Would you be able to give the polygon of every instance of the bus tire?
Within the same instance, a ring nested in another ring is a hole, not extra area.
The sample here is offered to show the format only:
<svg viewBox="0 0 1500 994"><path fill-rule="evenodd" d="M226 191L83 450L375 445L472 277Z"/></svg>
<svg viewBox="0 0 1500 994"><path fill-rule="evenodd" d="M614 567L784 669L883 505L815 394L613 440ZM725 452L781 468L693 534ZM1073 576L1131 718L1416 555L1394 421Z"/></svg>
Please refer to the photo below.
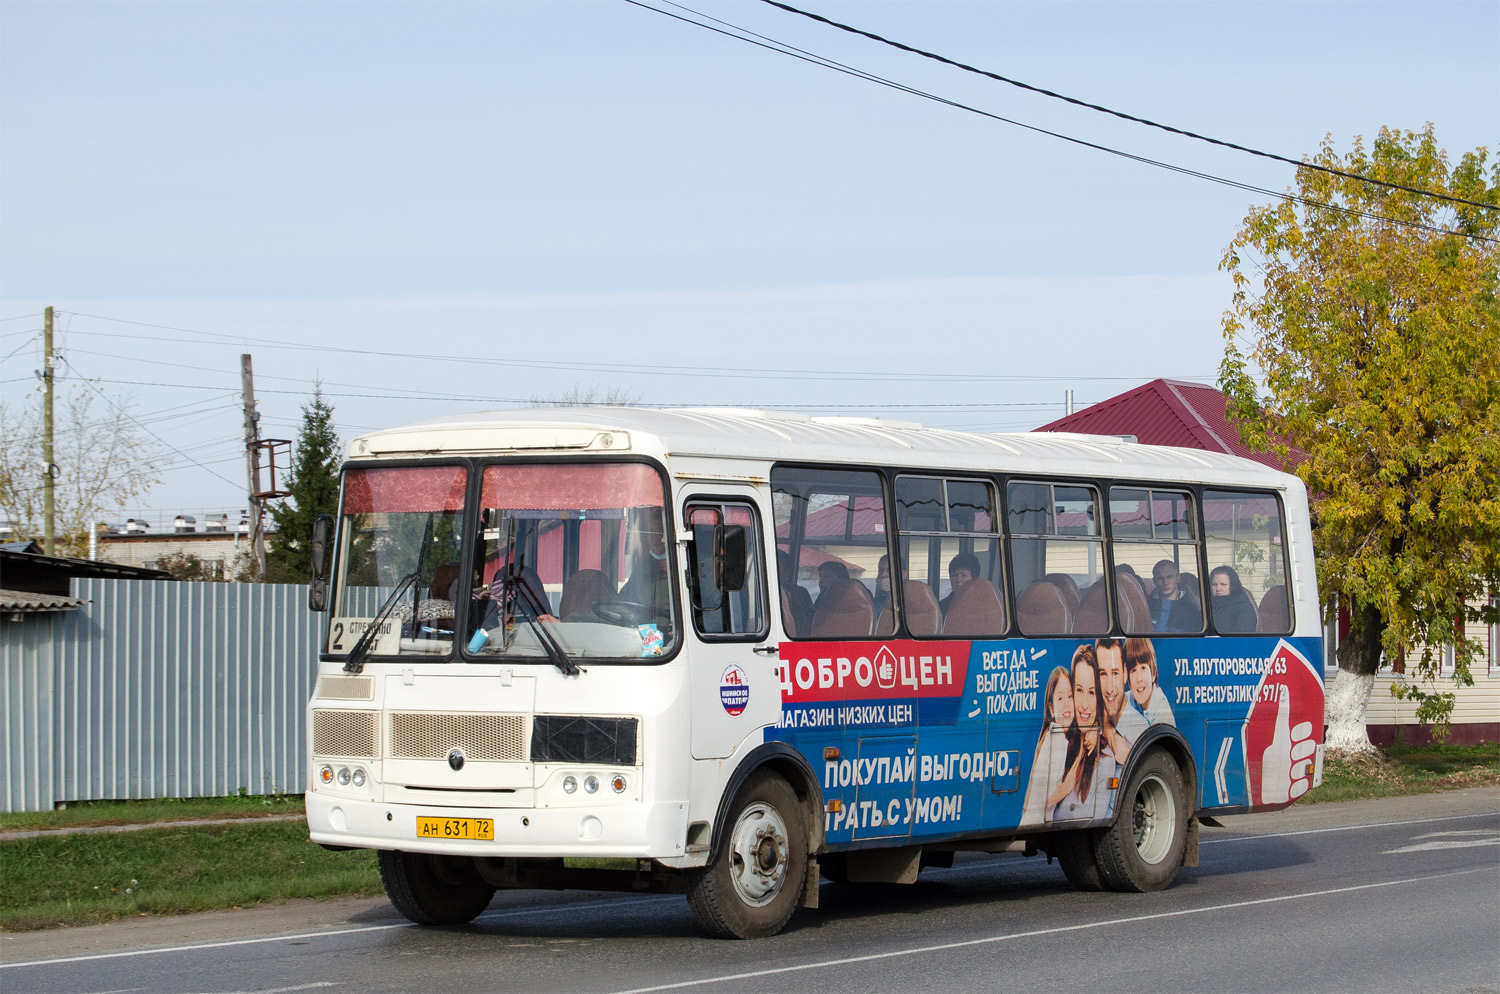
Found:
<svg viewBox="0 0 1500 994"><path fill-rule="evenodd" d="M1048 843L1048 852L1057 858L1067 879L1077 890L1089 892L1105 891L1108 886L1095 857L1095 847L1090 830L1073 830L1057 833Z"/></svg>
<svg viewBox="0 0 1500 994"><path fill-rule="evenodd" d="M1095 841L1095 856L1108 886L1115 891L1146 892L1164 889L1171 883L1183 859L1186 845L1186 827L1189 816L1182 775L1175 761L1164 751L1156 749L1148 753L1133 772L1120 797L1118 814L1113 824L1099 833Z"/></svg>
<svg viewBox="0 0 1500 994"><path fill-rule="evenodd" d="M378 855L379 869L386 894L399 912L413 923L424 925L451 925L469 922L485 910L494 894L494 888L484 882L467 858L381 850Z"/></svg>
<svg viewBox="0 0 1500 994"><path fill-rule="evenodd" d="M748 776L729 808L730 818L721 830L713 857L706 867L688 871L687 900L704 932L719 938L758 938L773 935L783 928L798 905L808 869L807 834L801 804L785 778L763 768Z"/></svg>

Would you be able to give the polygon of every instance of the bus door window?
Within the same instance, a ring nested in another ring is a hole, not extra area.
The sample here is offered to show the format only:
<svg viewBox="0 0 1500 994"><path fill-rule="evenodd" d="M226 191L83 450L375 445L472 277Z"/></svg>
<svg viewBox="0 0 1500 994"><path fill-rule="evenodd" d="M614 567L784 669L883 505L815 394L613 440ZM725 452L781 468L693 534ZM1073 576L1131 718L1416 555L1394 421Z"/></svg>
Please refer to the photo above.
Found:
<svg viewBox="0 0 1500 994"><path fill-rule="evenodd" d="M877 632L875 602L881 558L892 553L886 527L884 490L880 476L874 472L778 466L772 473L773 506L778 551L787 554L780 571L784 629L794 638L857 639L894 634L894 616ZM798 616L797 602L805 598L813 601L811 616L805 627Z"/></svg>
<svg viewBox="0 0 1500 994"><path fill-rule="evenodd" d="M1251 633L1289 634L1293 626L1287 564L1282 536L1286 535L1280 502L1275 494L1205 491L1203 498L1204 529L1209 570L1206 593L1214 628L1221 634Z"/></svg>
<svg viewBox="0 0 1500 994"><path fill-rule="evenodd" d="M901 604L908 632L917 638L941 635L971 637L1004 635L1006 628L999 535L993 487L984 481L901 475L896 482L896 505L902 564Z"/></svg>
<svg viewBox="0 0 1500 994"><path fill-rule="evenodd" d="M734 637L758 640L764 638L768 629L764 600L764 572L761 561L760 531L754 508L744 502L693 502L687 506L685 518L692 535L689 579L692 615L696 631L703 637Z"/></svg>
<svg viewBox="0 0 1500 994"><path fill-rule="evenodd" d="M1022 633L1030 636L1072 634L1097 636L1110 630L1110 605L1104 580L1105 562L1098 491L1092 485L1014 481L1006 488L1009 542L1017 594L1017 623Z"/></svg>
<svg viewBox="0 0 1500 994"><path fill-rule="evenodd" d="M1116 602L1122 628L1127 635L1147 635L1161 633L1202 633L1204 615L1199 584L1198 531L1192 496L1185 492L1113 487L1109 493L1111 545L1116 575Z"/></svg>

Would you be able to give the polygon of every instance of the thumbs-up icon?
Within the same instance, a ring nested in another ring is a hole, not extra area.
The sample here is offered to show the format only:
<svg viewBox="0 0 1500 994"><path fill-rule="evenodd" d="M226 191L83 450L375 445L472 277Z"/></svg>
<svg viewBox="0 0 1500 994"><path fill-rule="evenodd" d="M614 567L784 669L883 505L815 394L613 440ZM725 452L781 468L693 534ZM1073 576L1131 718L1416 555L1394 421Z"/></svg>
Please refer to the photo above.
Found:
<svg viewBox="0 0 1500 994"><path fill-rule="evenodd" d="M1244 729L1245 752L1252 808L1286 805L1312 787L1313 761L1321 735L1324 703L1322 679L1303 655L1285 641L1280 642L1257 689Z"/></svg>

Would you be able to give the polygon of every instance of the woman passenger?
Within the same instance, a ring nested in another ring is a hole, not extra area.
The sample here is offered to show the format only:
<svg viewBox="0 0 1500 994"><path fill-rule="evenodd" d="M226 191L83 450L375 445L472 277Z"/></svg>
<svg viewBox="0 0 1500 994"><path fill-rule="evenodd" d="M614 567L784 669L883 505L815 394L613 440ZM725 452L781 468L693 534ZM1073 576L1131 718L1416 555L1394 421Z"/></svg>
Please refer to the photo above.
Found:
<svg viewBox="0 0 1500 994"><path fill-rule="evenodd" d="M1237 573L1233 568L1226 565L1215 568L1210 575L1212 598L1212 616L1215 628L1219 633L1254 633L1258 627L1258 615L1250 595L1242 585Z"/></svg>

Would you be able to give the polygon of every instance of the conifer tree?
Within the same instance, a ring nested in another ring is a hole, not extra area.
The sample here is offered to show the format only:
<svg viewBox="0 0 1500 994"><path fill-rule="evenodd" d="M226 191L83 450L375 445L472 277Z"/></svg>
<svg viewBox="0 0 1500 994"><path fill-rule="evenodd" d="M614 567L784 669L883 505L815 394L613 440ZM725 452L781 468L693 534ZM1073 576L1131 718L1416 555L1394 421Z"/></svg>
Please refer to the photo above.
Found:
<svg viewBox="0 0 1500 994"><path fill-rule="evenodd" d="M315 384L315 392L310 402L302 408L303 421L296 441L291 474L288 485L292 496L270 509L276 530L268 539L266 580L270 582L301 583L311 580L311 540L314 521L318 515L336 513L339 490L340 443L333 422L333 409L323 398L320 384Z"/></svg>

